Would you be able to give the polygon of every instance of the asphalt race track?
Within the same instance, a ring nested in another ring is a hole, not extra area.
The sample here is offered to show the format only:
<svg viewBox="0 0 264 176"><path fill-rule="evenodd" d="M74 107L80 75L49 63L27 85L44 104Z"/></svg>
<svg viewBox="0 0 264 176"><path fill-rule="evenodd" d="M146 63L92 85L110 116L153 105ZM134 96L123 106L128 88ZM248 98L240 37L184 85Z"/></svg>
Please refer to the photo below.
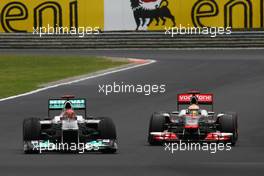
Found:
<svg viewBox="0 0 264 176"><path fill-rule="evenodd" d="M264 50L213 50L209 51L201 50L193 51L189 50L183 51L164 50L112 51L100 51L74 50L72 51L50 51L49 54L61 54L98 55L156 59L157 63L142 67L120 72L70 85L51 89L35 94L11 100L0 102L1 121L0 126L0 175L6 176L11 175L32 175L45 176L49 174L66 176L79 175L112 175L116 176L133 175L181 175L185 176L192 175L258 175L263 175L264 167L264 59ZM22 149L22 122L24 118L35 116L44 118L47 114L47 101L49 97L59 97L63 94L74 94L78 97L85 97L88 101L88 111L90 115L111 116L116 124L119 140L119 152L113 155L95 154L84 154L80 155L70 154L58 154L24 155ZM152 147L147 144L147 134L149 119L152 112L162 110L176 110L176 94L190 89L198 89L204 92L211 92L215 94L215 111L237 111L239 115L239 143L230 151L220 151L213 154L202 151L179 151L172 154L167 151L161 146ZM123 81L128 84L166 84L166 93L148 96L133 94L113 94L106 96L98 92L98 84L111 84L115 81L119 82ZM7 53L48 53L45 51L36 50L32 51L0 51L0 54Z"/></svg>

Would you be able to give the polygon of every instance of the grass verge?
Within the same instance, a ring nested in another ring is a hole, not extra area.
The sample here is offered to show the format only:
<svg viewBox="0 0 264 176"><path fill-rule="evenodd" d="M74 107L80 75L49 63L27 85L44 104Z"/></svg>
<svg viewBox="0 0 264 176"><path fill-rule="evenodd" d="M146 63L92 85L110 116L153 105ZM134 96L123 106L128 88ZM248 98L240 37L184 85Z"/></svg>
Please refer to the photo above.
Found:
<svg viewBox="0 0 264 176"><path fill-rule="evenodd" d="M116 61L104 58L83 56L46 56L28 55L30 56L22 55L0 55L0 98L4 98L6 97L23 93L36 89L41 85L46 83L55 81L63 79L70 77L77 76L101 70L115 67L123 65L129 63L125 61Z"/></svg>

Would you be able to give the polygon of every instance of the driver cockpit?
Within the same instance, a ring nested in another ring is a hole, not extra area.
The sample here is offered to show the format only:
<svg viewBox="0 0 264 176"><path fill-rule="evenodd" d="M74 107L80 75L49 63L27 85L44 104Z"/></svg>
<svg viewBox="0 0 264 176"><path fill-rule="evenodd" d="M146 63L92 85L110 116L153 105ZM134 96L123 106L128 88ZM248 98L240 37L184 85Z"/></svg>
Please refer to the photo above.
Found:
<svg viewBox="0 0 264 176"><path fill-rule="evenodd" d="M198 100L196 96L195 96L191 97L190 105L191 104L188 108L188 109L181 110L179 114L179 116L187 115L196 116L200 116L198 115L204 116L208 116L208 114L207 110L201 109L200 108L197 104L198 104Z"/></svg>

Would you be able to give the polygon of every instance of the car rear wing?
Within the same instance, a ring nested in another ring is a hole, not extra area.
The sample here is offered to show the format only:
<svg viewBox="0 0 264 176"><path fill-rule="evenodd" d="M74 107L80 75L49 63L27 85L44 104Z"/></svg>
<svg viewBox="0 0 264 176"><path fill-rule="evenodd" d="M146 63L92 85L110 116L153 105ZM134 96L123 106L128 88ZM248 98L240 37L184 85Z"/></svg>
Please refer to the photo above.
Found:
<svg viewBox="0 0 264 176"><path fill-rule="evenodd" d="M179 94L177 96L177 109L179 112L179 106L182 105L190 105L192 103L192 99L195 98L197 104L200 105L211 105L211 109L213 112L213 94L211 93L201 93L197 91L190 91L190 92Z"/></svg>
<svg viewBox="0 0 264 176"><path fill-rule="evenodd" d="M49 99L48 102L48 117L49 115L51 110L63 110L65 107L65 105L68 101L71 105L72 109L77 110L84 110L85 112L85 117L86 115L86 99L82 98L63 97L60 99Z"/></svg>

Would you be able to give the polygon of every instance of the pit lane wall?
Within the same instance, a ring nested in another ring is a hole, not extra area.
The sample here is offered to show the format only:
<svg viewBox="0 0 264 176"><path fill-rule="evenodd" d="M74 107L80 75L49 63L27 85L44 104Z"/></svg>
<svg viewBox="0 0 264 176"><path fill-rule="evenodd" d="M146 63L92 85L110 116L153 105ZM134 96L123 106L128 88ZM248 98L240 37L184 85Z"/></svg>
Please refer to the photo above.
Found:
<svg viewBox="0 0 264 176"><path fill-rule="evenodd" d="M174 25L178 26L193 27L200 27L204 26L213 27L228 27L244 29L249 29L253 28L260 29L264 29L264 0L4 0L0 2L0 17L1 23L0 28L0 32L33 32L33 28L44 26L63 27L99 27L102 31L127 30L162 30L166 27L169 27Z"/></svg>

